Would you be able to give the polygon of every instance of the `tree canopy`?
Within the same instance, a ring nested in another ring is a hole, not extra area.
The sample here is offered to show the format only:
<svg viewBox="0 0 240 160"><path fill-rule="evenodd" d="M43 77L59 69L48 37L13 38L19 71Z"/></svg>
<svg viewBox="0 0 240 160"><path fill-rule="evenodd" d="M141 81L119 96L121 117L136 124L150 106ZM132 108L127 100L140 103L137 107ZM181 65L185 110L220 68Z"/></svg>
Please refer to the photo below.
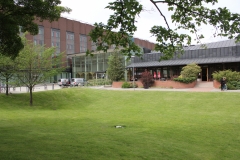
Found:
<svg viewBox="0 0 240 160"><path fill-rule="evenodd" d="M72 11L69 8L60 6L61 2L60 0L0 0L0 52L5 55L15 58L19 52L24 46L22 43L19 33L20 31L19 27L21 26L21 31L24 32L28 31L29 33L34 35L38 33L38 25L34 22L35 18L41 21L46 20L53 21L59 19L62 12L68 12Z"/></svg>
<svg viewBox="0 0 240 160"><path fill-rule="evenodd" d="M166 24L159 26L153 26L150 31L151 34L156 37L157 44L155 46L155 50L165 54L161 59L170 59L176 52L183 53L183 47L191 45L192 39L190 35L194 33L197 43L201 43L201 39L205 37L197 31L201 25L212 25L215 29L212 35L227 37L230 39L240 40L240 14L236 13L231 13L227 7L214 9L207 8L205 4L217 5L218 0L149 0L156 8L160 15L164 20ZM144 6L137 0L115 0L105 7L115 12L109 17L107 24L99 23L94 24L95 28L91 31L90 36L93 42L95 42L97 46L97 50L102 50L107 51L110 45L114 44L118 47L123 47L122 52L130 58L132 53L139 53L140 49L136 44L132 42L131 38L137 29L136 25L137 21L136 18L140 13L144 11ZM174 28L170 27L169 22L159 6L162 4L167 4L169 12L172 13L171 18L171 23L175 24ZM183 35L182 30L190 32Z"/></svg>

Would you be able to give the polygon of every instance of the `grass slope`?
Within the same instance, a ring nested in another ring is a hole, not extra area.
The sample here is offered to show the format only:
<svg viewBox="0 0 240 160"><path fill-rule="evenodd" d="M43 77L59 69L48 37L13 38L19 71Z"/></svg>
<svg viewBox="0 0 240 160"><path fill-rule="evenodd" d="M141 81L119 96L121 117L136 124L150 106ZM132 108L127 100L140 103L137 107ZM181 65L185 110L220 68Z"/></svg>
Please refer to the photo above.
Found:
<svg viewBox="0 0 240 160"><path fill-rule="evenodd" d="M33 107L29 107L29 94L24 94L0 95L0 159L16 159L20 160L33 159L37 160L44 159L83 159L87 160L100 159L112 159L116 160L121 159L158 159L165 160L187 159L202 160L214 159L218 160L225 159L237 160L240 156L240 120L239 116L240 112L240 105L239 93L217 92L219 93L175 92L145 91L119 91L97 90L85 88L72 88L52 91L33 93ZM127 126L124 128L115 128L114 125L122 125Z"/></svg>

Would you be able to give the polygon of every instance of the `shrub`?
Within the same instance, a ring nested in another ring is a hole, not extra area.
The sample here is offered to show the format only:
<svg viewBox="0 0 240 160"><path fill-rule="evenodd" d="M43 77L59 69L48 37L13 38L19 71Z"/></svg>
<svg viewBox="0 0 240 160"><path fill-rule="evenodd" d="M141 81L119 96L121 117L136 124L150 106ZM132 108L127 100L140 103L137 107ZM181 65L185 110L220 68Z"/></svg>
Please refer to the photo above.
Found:
<svg viewBox="0 0 240 160"><path fill-rule="evenodd" d="M142 82L144 88L147 88L152 86L154 82L153 77L150 72L145 69L145 70L146 71L142 72L140 81Z"/></svg>
<svg viewBox="0 0 240 160"><path fill-rule="evenodd" d="M227 83L227 89L230 90L236 90L237 88L231 83Z"/></svg>
<svg viewBox="0 0 240 160"><path fill-rule="evenodd" d="M216 71L211 75L213 75L213 79L218 81L219 82L220 82L222 77L226 77L227 82L227 86L229 90L239 90L240 88L240 72L233 71L229 70L226 70L222 71Z"/></svg>
<svg viewBox="0 0 240 160"><path fill-rule="evenodd" d="M180 78L175 78L172 80L179 82L189 84L187 83L191 83L195 81L196 79L196 77L192 77L184 78L178 77Z"/></svg>
<svg viewBox="0 0 240 160"><path fill-rule="evenodd" d="M122 85L122 88L130 88L130 83L126 82L125 81Z"/></svg>
<svg viewBox="0 0 240 160"><path fill-rule="evenodd" d="M181 73L181 74L183 78L188 78L195 77L197 78L198 73L202 72L201 71L201 67L194 63L190 63L192 64L188 64L188 65L183 67Z"/></svg>
<svg viewBox="0 0 240 160"><path fill-rule="evenodd" d="M130 83L130 88L138 88L138 86L135 82L133 86L133 82Z"/></svg>
<svg viewBox="0 0 240 160"><path fill-rule="evenodd" d="M132 87L137 88L138 86L135 82L133 86L133 82L128 83L130 82L125 82L122 84L122 88L134 88Z"/></svg>
<svg viewBox="0 0 240 160"><path fill-rule="evenodd" d="M112 81L107 79L91 79L93 80L88 80L87 82L87 86L92 86L107 85L111 85L112 83Z"/></svg>
<svg viewBox="0 0 240 160"><path fill-rule="evenodd" d="M219 83L222 77L226 77L228 82L231 81L239 81L240 79L240 72L233 71L229 70L226 70L222 71L216 71L211 75L213 75L213 79L218 81Z"/></svg>

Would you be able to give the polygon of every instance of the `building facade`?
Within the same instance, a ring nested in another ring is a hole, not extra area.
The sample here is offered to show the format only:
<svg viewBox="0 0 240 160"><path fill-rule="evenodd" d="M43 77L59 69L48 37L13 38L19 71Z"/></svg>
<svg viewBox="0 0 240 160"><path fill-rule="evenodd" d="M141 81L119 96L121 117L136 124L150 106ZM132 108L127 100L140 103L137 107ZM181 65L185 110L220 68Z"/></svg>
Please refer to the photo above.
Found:
<svg viewBox="0 0 240 160"><path fill-rule="evenodd" d="M92 59L90 57L86 57L86 50L95 50L96 46L92 43L90 38L88 35L90 31L95 27L89 24L61 17L58 21L51 22L47 21L39 22L40 21L35 21L39 26L39 31L38 35L26 35L27 39L32 40L35 44L44 45L47 47L52 47L52 46L56 47L56 55L64 51L64 56L63 61L66 63L64 64L67 69L62 73L54 77L51 81L56 81L61 78L69 78L83 76L84 74L84 78L89 79L93 78L92 73L101 73L106 71L107 65L107 58L111 53L103 54L101 53ZM155 44L145 40L142 40L138 38L134 38L134 42L141 47L145 49L153 50L155 45ZM84 63L83 64L82 59L85 59ZM77 58L73 58L77 56L81 56Z"/></svg>
<svg viewBox="0 0 240 160"><path fill-rule="evenodd" d="M156 53L158 52L145 54L141 57L143 58L138 57L134 57L132 63L127 67L130 72L134 68L134 78L140 78L142 73L145 69L149 70L156 80L164 80L171 79L175 77L180 75L181 69L188 64L192 63L196 63L200 66L202 70L199 74L198 78L203 81L213 81L212 72L230 69L233 71L240 71L240 43L236 43L235 40L228 40L224 41L216 42L205 44L205 46L199 45L191 46L184 48L184 54L175 54L173 58L169 60L165 60L159 61L159 60L163 53Z"/></svg>

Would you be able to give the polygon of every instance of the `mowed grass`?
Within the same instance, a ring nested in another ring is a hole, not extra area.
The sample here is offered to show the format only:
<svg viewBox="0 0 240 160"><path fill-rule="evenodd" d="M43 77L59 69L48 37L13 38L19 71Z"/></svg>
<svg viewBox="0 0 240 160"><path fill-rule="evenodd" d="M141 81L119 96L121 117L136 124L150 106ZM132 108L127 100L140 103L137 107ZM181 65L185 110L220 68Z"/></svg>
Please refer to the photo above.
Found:
<svg viewBox="0 0 240 160"><path fill-rule="evenodd" d="M12 94L8 96L0 94L0 160L6 160L10 159L17 160L32 160L53 159L57 160L78 159L91 160L95 159L102 160L116 160L120 159L133 160L143 159L170 160L219 160L224 159L238 160L240 156L240 94L223 92L214 93L180 92L142 91L133 91L127 90L119 91L101 90L85 88L73 88L53 91L33 93L34 103L34 107L29 107L29 94ZM115 128L116 125L121 125L125 128Z"/></svg>

